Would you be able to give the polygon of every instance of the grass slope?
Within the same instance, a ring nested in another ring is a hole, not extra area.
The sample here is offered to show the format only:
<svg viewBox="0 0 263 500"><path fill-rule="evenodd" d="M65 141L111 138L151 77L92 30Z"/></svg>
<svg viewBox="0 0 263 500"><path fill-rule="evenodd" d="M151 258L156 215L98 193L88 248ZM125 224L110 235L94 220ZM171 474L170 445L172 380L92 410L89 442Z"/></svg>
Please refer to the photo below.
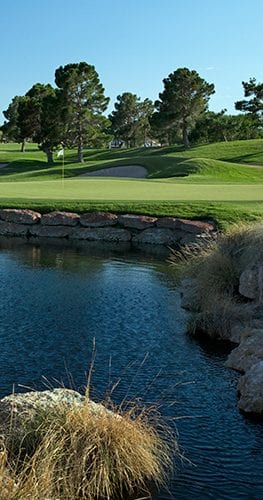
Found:
<svg viewBox="0 0 263 500"><path fill-rule="evenodd" d="M263 140L224 142L195 147L185 150L181 147L172 147L152 149L145 148L128 150L85 150L85 164L76 164L76 150L67 151L65 161L65 182L61 182L61 161L56 160L54 166L47 167L44 154L33 144L28 145L25 153L19 153L19 146L14 144L0 145L0 162L9 165L0 169L0 206L34 207L43 210L56 208L82 211L96 209L150 213L162 215L176 215L188 217L212 217L222 226L240 220L253 220L263 217ZM81 174L107 167L132 164L145 166L148 171L148 180L98 178L76 178Z"/></svg>
<svg viewBox="0 0 263 500"><path fill-rule="evenodd" d="M244 164L252 164L263 165L263 140L250 140L248 141L237 141L211 144L203 146L192 147L188 150L184 150L180 147L126 149L114 150L98 150L87 149L84 153L85 164L76 163L76 151L72 150L66 152L65 165L65 177L72 177L102 168L113 166L138 164L147 167L149 174L148 178L160 178L188 176L200 172L206 159L218 161L209 164L213 170L216 165L217 171L222 167L224 177L228 168L231 177L231 171L240 178L251 176L253 171L256 176L263 177L263 173L260 168L245 167ZM10 180L28 180L32 178L59 178L61 174L61 161L55 161L54 167L47 167L44 154L34 144L28 144L26 152L20 153L18 144L1 144L0 149L0 163L8 163L8 167L0 170L0 180L6 177Z"/></svg>

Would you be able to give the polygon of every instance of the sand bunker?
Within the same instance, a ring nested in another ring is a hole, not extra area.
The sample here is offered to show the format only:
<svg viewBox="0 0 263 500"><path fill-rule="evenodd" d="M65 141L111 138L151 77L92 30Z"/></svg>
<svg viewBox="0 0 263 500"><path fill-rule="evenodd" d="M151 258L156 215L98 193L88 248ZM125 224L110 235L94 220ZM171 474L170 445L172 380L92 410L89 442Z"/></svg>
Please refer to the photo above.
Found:
<svg viewBox="0 0 263 500"><path fill-rule="evenodd" d="M79 176L94 176L115 177L139 178L143 178L147 177L148 172L147 172L146 168L138 165L128 165L130 166L126 166L112 167L103 169L89 173L82 174Z"/></svg>

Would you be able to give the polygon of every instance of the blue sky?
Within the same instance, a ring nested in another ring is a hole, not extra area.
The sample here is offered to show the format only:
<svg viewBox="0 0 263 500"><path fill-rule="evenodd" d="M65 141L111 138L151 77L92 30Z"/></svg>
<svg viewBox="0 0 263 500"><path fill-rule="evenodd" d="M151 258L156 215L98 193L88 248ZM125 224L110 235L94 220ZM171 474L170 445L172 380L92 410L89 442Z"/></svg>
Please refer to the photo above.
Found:
<svg viewBox="0 0 263 500"><path fill-rule="evenodd" d="M142 98L156 99L163 88L162 80L179 67L186 67L197 70L202 77L215 84L216 94L210 99L210 109L216 111L226 107L229 113L234 112L234 102L243 97L242 81L254 77L259 81L263 82L262 40L263 0L209 0L7 0L2 0L1 5L1 44L0 111L6 109L14 95L23 95L36 82L54 84L54 71L58 66L73 62L85 61L95 66L107 94L111 99L109 112L113 106L117 95L125 91L134 92ZM4 119L0 113L0 123Z"/></svg>

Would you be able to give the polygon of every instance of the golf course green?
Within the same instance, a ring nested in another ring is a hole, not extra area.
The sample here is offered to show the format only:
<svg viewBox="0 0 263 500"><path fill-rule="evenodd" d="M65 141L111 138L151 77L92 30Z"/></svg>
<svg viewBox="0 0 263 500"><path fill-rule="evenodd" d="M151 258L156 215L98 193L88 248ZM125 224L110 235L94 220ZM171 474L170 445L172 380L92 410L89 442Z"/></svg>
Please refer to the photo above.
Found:
<svg viewBox="0 0 263 500"><path fill-rule="evenodd" d="M18 144L0 144L0 207L32 208L42 210L64 209L77 211L100 210L109 210L175 216L213 218L222 227L235 222L261 219L263 215L263 140L247 140L196 146L186 150L181 147L150 148L106 150L85 150L84 164L76 163L76 150L66 150L64 164L61 159L55 159L53 166L46 166L44 154L33 144L28 144L26 153L20 153ZM102 177L85 177L85 174L109 167L138 165L146 167L148 174L146 179Z"/></svg>

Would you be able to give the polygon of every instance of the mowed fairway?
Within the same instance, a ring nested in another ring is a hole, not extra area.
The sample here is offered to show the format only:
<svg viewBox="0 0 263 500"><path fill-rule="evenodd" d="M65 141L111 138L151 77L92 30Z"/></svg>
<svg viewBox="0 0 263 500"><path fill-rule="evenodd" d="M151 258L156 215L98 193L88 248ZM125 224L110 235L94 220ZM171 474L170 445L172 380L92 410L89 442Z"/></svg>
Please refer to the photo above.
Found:
<svg viewBox="0 0 263 500"><path fill-rule="evenodd" d="M67 179L63 181L39 181L0 183L0 194L1 198L31 200L40 198L43 200L78 200L89 201L94 200L139 201L207 201L263 201L263 184L207 184L192 184L160 181L125 179L113 179L84 178L80 179Z"/></svg>
<svg viewBox="0 0 263 500"><path fill-rule="evenodd" d="M0 208L30 208L42 211L63 210L79 212L98 210L122 212L130 212L153 215L166 215L190 218L203 218L214 219L220 227L226 227L234 222L245 221L262 220L263 214L263 140L251 140L197 146L185 151L179 146L155 149L145 148L126 150L85 150L85 160L83 164L76 163L76 150L67 150L64 168L64 181L62 177L62 163L56 159L52 167L46 164L44 154L33 144L28 144L26 153L20 154L18 144L0 144ZM142 166L148 173L148 178L144 179L114 177L92 177L92 172L109 167L120 167L133 165Z"/></svg>

